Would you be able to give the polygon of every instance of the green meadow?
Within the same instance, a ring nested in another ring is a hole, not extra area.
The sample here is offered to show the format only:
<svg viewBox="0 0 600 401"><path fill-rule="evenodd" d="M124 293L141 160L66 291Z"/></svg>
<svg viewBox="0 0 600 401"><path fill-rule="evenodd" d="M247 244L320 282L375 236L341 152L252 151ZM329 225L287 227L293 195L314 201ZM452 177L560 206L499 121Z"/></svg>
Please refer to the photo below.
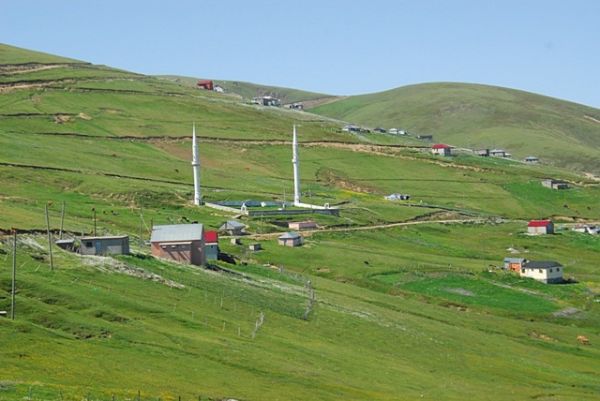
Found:
<svg viewBox="0 0 600 401"><path fill-rule="evenodd" d="M600 221L600 187L588 178L556 165L529 166L514 161L478 158L463 151L449 160L433 157L413 139L342 133L339 124L314 114L251 106L232 96L211 93L166 80L0 45L0 250L0 312L11 310L12 228L18 229L16 319L0 317L0 400L267 400L515 400L598 400L600 392L600 274L600 237L571 232L567 223ZM234 214L192 205L191 122L200 136L201 177L204 200L291 200L293 191L290 138L292 124L299 124L302 201L340 206L340 215L238 217L249 231L238 246L221 237L220 250L229 257L208 269L153 259L147 243L153 224L203 223L206 229L216 229ZM44 209L47 204L54 238L59 232L63 204L66 237L92 233L94 211L99 235L129 234L132 252L129 256L85 257L52 247L55 269L51 271ZM561 262L569 284L545 285L499 269L505 256ZM276 239L291 220L314 218L320 229L305 234L303 247L279 247ZM554 218L558 233L548 236L526 236L526 221L533 218ZM573 186L562 192L541 187L540 180L549 176L568 180ZM383 197L391 193L411 194L409 201L389 202ZM309 99L313 94L290 91L289 99ZM247 245L258 242L264 250L251 252ZM17 82L31 86L16 89L5 86ZM244 86L248 93L260 89Z"/></svg>

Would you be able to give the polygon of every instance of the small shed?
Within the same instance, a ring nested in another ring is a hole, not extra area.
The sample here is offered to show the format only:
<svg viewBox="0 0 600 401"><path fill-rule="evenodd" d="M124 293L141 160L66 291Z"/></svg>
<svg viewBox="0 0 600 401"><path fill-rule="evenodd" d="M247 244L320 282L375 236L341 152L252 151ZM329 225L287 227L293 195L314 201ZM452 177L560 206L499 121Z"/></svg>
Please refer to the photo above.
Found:
<svg viewBox="0 0 600 401"><path fill-rule="evenodd" d="M422 140L433 140L433 135L417 135L416 138Z"/></svg>
<svg viewBox="0 0 600 401"><path fill-rule="evenodd" d="M384 199L390 201L409 200L411 195L407 194L393 193L385 196L384 195Z"/></svg>
<svg viewBox="0 0 600 401"><path fill-rule="evenodd" d="M238 238L231 238L230 241L231 244L234 245L241 245L241 240Z"/></svg>
<svg viewBox="0 0 600 401"><path fill-rule="evenodd" d="M218 231L206 231L204 234L204 250L207 260L218 260L219 251L218 238Z"/></svg>
<svg viewBox="0 0 600 401"><path fill-rule="evenodd" d="M73 239L60 239L55 241L55 244L60 248L67 251L73 252L75 249L75 240Z"/></svg>
<svg viewBox="0 0 600 401"><path fill-rule="evenodd" d="M521 272L520 271L522 267L527 261L527 259L523 258L514 258L506 257L504 260L504 269L517 272Z"/></svg>
<svg viewBox="0 0 600 401"><path fill-rule="evenodd" d="M534 156L527 156L524 160L525 163L533 164L537 164L539 162L539 158Z"/></svg>
<svg viewBox="0 0 600 401"><path fill-rule="evenodd" d="M503 158L506 157L507 154L505 150L501 149L493 149L489 151L489 156L495 157L499 157Z"/></svg>
<svg viewBox="0 0 600 401"><path fill-rule="evenodd" d="M560 180L550 179L543 179L541 183L544 187L557 190L561 190L568 189L569 187L568 183Z"/></svg>
<svg viewBox="0 0 600 401"><path fill-rule="evenodd" d="M254 244L249 244L248 249L251 251L258 251L262 249L262 247L260 243L252 243Z"/></svg>
<svg viewBox="0 0 600 401"><path fill-rule="evenodd" d="M196 265L206 265L206 256L204 246L204 229L202 224L195 223L193 224L161 225L153 227L151 238L151 247L152 255L159 258Z"/></svg>
<svg viewBox="0 0 600 401"><path fill-rule="evenodd" d="M525 277L532 278L536 280L547 284L552 283L559 283L563 282L563 267L560 263L553 261L530 261L523 265L520 271L520 276Z"/></svg>
<svg viewBox="0 0 600 401"><path fill-rule="evenodd" d="M451 151L452 147L448 145L444 144L434 144L431 148L432 154L436 155L447 156L451 156Z"/></svg>
<svg viewBox="0 0 600 401"><path fill-rule="evenodd" d="M297 247L302 245L303 244L303 240L302 236L298 233L294 232L288 232L278 237L278 244L284 246L293 247Z"/></svg>
<svg viewBox="0 0 600 401"><path fill-rule="evenodd" d="M92 255L101 256L112 255L129 254L129 236L91 236L89 237L82 237L80 240L81 244L79 253L83 255Z"/></svg>
<svg viewBox="0 0 600 401"><path fill-rule="evenodd" d="M528 224L528 233L533 235L548 234L554 234L554 225L552 221L548 220L531 220Z"/></svg>
<svg viewBox="0 0 600 401"><path fill-rule="evenodd" d="M310 221L290 222L288 224L288 228L292 230L317 229L317 224L313 221L308 220Z"/></svg>
<svg viewBox="0 0 600 401"><path fill-rule="evenodd" d="M374 132L382 133L386 133L386 129L385 129L381 127L376 127L374 130Z"/></svg>
<svg viewBox="0 0 600 401"><path fill-rule="evenodd" d="M477 155L482 157L486 157L490 156L490 150L488 149L479 149L481 150L477 150L476 153Z"/></svg>
<svg viewBox="0 0 600 401"><path fill-rule="evenodd" d="M243 235L245 231L246 226L242 223L239 222L235 220L230 220L226 222L219 228L219 232L225 233L229 235Z"/></svg>

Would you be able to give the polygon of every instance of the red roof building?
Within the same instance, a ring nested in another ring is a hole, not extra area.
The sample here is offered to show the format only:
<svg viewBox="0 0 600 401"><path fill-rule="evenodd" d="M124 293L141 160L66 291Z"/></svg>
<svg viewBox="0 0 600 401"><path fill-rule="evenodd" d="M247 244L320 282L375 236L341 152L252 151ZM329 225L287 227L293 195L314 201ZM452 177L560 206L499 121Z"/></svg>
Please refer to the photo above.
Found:
<svg viewBox="0 0 600 401"><path fill-rule="evenodd" d="M451 156L451 151L452 147L448 145L444 144L434 144L431 148L432 154L436 155L447 156Z"/></svg>
<svg viewBox="0 0 600 401"><path fill-rule="evenodd" d="M554 226L552 221L548 220L531 220L528 224L528 233L536 235L541 234L554 234Z"/></svg>
<svg viewBox="0 0 600 401"><path fill-rule="evenodd" d="M205 231L204 235L205 243L218 243L218 232L216 231Z"/></svg>
<svg viewBox="0 0 600 401"><path fill-rule="evenodd" d="M199 80L197 83L197 87L200 88L207 90L211 90L211 92L214 88L214 84L212 80Z"/></svg>

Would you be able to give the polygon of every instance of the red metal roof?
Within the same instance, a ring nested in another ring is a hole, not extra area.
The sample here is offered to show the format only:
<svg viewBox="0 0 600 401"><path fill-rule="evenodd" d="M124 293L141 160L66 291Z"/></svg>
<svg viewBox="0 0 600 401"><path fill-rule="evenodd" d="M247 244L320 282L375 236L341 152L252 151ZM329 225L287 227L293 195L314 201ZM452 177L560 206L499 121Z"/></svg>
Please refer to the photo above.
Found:
<svg viewBox="0 0 600 401"><path fill-rule="evenodd" d="M204 233L205 243L217 243L218 241L218 235L217 231L207 231Z"/></svg>
<svg viewBox="0 0 600 401"><path fill-rule="evenodd" d="M434 144L432 147L432 149L446 149L451 148L451 146L444 144Z"/></svg>
<svg viewBox="0 0 600 401"><path fill-rule="evenodd" d="M528 223L528 227L545 227L553 223L549 220L533 220Z"/></svg>

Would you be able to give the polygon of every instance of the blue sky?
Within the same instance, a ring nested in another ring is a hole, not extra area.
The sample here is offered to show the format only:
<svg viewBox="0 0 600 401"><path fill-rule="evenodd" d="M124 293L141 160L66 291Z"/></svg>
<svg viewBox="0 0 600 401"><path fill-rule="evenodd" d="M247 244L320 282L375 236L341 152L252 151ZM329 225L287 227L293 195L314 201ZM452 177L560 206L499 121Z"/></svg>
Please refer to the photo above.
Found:
<svg viewBox="0 0 600 401"><path fill-rule="evenodd" d="M374 92L415 83L437 81L477 82L521 89L600 107L600 1L590 0L451 1L319 0L286 1L282 0L154 1L0 0L0 42L149 74L173 74L256 82L342 95Z"/></svg>

